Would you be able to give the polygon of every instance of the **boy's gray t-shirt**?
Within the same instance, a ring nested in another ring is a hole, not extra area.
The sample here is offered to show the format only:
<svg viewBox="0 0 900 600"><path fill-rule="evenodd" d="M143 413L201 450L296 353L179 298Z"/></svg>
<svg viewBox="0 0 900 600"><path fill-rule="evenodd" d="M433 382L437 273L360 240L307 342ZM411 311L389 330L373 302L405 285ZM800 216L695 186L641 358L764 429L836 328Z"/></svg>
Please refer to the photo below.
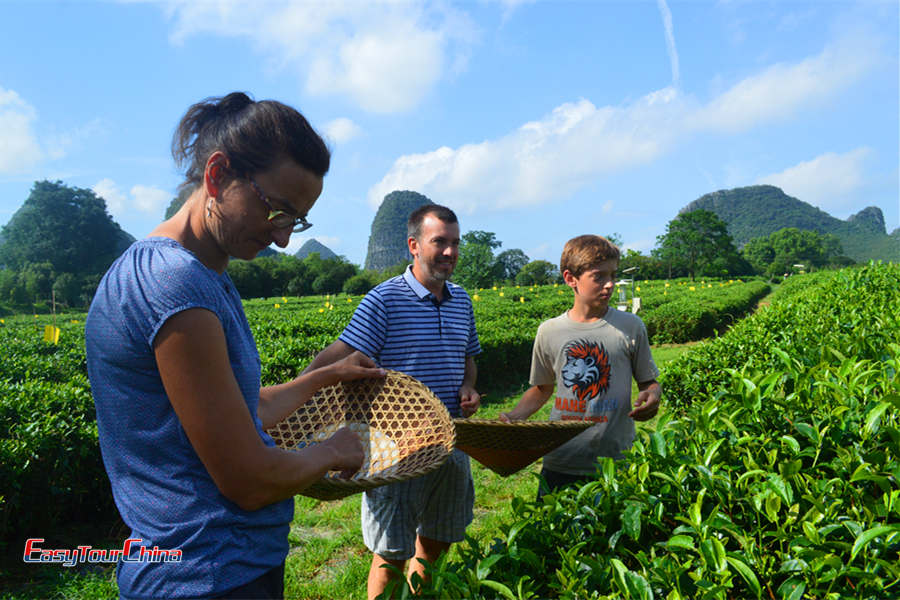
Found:
<svg viewBox="0 0 900 600"><path fill-rule="evenodd" d="M609 307L604 318L588 323L574 321L568 317L568 312L540 324L534 343L530 379L530 385L556 384L556 392L549 420L591 420L596 424L562 446L544 456L543 463L548 470L575 475L592 475L596 472L597 458L604 456L620 459L624 450L630 448L635 434L634 420L627 415L631 410L631 381L645 382L658 378L659 372L652 358L646 328L638 316Z"/></svg>

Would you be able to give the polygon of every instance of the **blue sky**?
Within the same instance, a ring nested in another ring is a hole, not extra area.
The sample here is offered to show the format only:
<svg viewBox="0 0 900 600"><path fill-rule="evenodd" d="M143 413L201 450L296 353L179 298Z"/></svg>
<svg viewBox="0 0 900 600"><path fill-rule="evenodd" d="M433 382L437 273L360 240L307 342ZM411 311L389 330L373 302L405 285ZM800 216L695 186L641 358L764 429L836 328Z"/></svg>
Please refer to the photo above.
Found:
<svg viewBox="0 0 900 600"><path fill-rule="evenodd" d="M357 264L364 262L372 218L385 193L410 188L458 211L463 230L492 230L505 248L520 248L531 258L557 262L564 241L580 233L620 234L626 247L648 252L681 207L707 192L767 182L842 219L872 204L883 210L889 232L900 225L900 95L898 91L898 3L894 1L624 1L312 2L227 1L65 2L0 0L0 223L5 223L26 199L34 180L48 179L94 190L106 199L111 214L132 236L143 237L159 222L181 179L168 152L174 127L190 103L238 90L297 106L329 141L334 155L322 196L309 215L315 227L292 238L290 252L312 236Z"/></svg>

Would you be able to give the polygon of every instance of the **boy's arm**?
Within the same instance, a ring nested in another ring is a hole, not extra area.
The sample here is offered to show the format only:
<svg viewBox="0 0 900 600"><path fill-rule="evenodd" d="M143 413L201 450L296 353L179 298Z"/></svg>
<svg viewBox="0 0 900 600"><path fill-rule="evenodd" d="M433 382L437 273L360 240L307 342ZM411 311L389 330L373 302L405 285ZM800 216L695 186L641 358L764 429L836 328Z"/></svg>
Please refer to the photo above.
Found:
<svg viewBox="0 0 900 600"><path fill-rule="evenodd" d="M514 409L506 413L502 413L497 417L504 422L508 422L526 420L533 414L542 407L552 394L554 389L554 384L544 384L532 386L524 393Z"/></svg>
<svg viewBox="0 0 900 600"><path fill-rule="evenodd" d="M638 382L639 394L635 401L633 410L628 415L637 421L645 421L651 419L657 414L661 397L661 387L657 381L655 379L645 382Z"/></svg>

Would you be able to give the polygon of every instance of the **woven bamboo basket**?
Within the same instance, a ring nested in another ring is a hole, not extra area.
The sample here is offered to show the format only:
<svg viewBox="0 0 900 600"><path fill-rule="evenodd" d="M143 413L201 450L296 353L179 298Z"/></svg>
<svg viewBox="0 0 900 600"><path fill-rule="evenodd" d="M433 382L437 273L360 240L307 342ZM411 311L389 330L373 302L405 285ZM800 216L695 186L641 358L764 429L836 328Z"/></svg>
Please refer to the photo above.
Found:
<svg viewBox="0 0 900 600"><path fill-rule="evenodd" d="M320 389L310 400L285 419L267 431L279 447L295 451L324 441L344 426L357 433L365 451L365 460L359 471L349 479L340 478L337 472L331 472L299 493L323 500L335 500L372 488L421 476L439 467L454 449L455 431L451 417L442 402L422 382L402 373L389 370L385 378L345 382Z"/></svg>
<svg viewBox="0 0 900 600"><path fill-rule="evenodd" d="M504 422L497 420L456 418L454 422L456 430L456 447L463 451L489 469L502 476L507 476L515 473L592 426L593 422L579 421Z"/></svg>

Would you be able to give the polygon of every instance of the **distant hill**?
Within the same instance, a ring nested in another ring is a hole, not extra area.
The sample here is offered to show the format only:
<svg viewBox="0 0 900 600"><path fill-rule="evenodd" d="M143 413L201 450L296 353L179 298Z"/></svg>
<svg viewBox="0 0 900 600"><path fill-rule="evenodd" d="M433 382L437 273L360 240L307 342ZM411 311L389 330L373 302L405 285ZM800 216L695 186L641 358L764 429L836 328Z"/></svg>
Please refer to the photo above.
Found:
<svg viewBox="0 0 900 600"><path fill-rule="evenodd" d="M55 272L82 275L102 274L109 266L135 239L118 225L107 211L105 200L88 189L67 186L60 181L35 181L27 199L2 228L2 241L0 245L0 265L14 269L21 268L30 263L49 263Z"/></svg>
<svg viewBox="0 0 900 600"><path fill-rule="evenodd" d="M270 246L263 249L257 254L256 258L265 257L279 257L285 254L274 249Z"/></svg>
<svg viewBox="0 0 900 600"><path fill-rule="evenodd" d="M367 255L364 267L368 269L379 270L387 269L405 261L411 260L408 250L406 226L409 215L418 208L426 204L434 204L425 196L416 192L408 191L394 191L386 195L373 220L369 241Z"/></svg>
<svg viewBox="0 0 900 600"><path fill-rule="evenodd" d="M335 253L324 245L314 239L310 239L302 245L300 249L293 255L299 259L303 259L312 252L318 252L323 260L338 257Z"/></svg>
<svg viewBox="0 0 900 600"><path fill-rule="evenodd" d="M836 218L807 203L785 194L780 188L769 185L758 185L714 192L703 196L685 206L678 214L699 209L710 210L725 222L736 245L740 247L752 238L766 236L775 231L788 227L834 234L841 242L844 254L859 262L864 262L870 259L900 261L900 229L887 235L882 210L876 207L868 207L844 221Z"/></svg>

